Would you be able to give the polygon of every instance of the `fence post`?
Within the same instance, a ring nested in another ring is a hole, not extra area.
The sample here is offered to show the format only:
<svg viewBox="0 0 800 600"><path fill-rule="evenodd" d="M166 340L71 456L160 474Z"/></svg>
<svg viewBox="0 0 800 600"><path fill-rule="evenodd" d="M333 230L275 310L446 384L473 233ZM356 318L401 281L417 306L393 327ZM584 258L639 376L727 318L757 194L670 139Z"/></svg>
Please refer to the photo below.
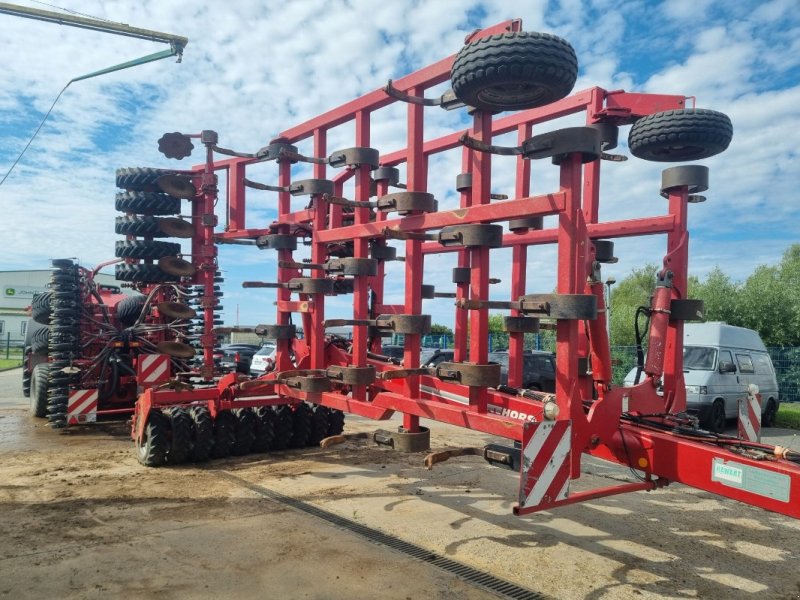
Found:
<svg viewBox="0 0 800 600"><path fill-rule="evenodd" d="M10 338L11 336L10 332L7 332L6 347L6 354L5 358L8 360L10 356Z"/></svg>

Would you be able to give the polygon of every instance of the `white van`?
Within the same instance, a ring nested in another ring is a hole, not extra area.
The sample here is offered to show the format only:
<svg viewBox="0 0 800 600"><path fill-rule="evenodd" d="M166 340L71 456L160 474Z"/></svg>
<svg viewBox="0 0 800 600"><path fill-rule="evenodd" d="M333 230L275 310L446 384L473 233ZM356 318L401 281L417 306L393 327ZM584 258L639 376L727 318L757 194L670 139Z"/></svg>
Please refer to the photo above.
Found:
<svg viewBox="0 0 800 600"><path fill-rule="evenodd" d="M762 426L772 427L779 407L779 392L775 371L765 346L756 331L730 325L720 322L701 323L684 323L684 336L683 368L687 397L687 411L699 416L701 426L711 431L720 432L724 431L726 419L738 417L738 399L747 394L748 384L757 384L762 398ZM635 376L636 368L626 378L625 385L632 385Z"/></svg>

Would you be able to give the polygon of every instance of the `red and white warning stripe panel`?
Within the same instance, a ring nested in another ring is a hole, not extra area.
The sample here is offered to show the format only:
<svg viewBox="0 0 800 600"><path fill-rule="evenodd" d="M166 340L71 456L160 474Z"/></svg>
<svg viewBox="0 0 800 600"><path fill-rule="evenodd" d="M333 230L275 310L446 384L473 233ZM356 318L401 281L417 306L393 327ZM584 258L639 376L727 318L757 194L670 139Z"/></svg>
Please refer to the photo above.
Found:
<svg viewBox="0 0 800 600"><path fill-rule="evenodd" d="M526 423L523 432L519 504L520 508L546 507L553 503L567 499L569 491L571 460L571 420L558 420L535 423Z"/></svg>
<svg viewBox="0 0 800 600"><path fill-rule="evenodd" d="M98 403L98 392L95 388L88 390L74 390L69 392L67 411L67 425L73 425L84 423L92 423L96 422Z"/></svg>
<svg viewBox="0 0 800 600"><path fill-rule="evenodd" d="M137 381L139 386L147 387L168 381L170 377L170 357L165 354L145 354L138 357L138 374Z"/></svg>
<svg viewBox="0 0 800 600"><path fill-rule="evenodd" d="M751 386L746 397L739 398L738 405L738 432L741 439L753 442L760 442L761 432L761 397L756 386Z"/></svg>

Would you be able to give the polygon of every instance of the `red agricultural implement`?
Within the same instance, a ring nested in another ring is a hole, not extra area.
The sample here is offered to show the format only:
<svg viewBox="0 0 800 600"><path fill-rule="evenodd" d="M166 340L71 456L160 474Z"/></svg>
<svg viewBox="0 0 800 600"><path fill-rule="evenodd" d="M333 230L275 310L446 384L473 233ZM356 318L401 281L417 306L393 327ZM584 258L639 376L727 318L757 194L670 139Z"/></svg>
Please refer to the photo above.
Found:
<svg viewBox="0 0 800 600"><path fill-rule="evenodd" d="M191 312L181 301L182 288L174 284L146 284L137 287L145 294L124 294L120 287L97 284L95 278L102 265L92 272L79 266L71 260L54 260L49 291L34 298L31 308L30 336L25 369L30 375L31 412L38 417L47 417L53 428L95 422L100 418L130 415L141 389L167 381L174 370L188 372L189 366L179 359L162 354L183 346L177 339L183 338ZM136 242L124 242L128 247Z"/></svg>
<svg viewBox="0 0 800 600"><path fill-rule="evenodd" d="M159 146L168 157L184 158L197 137L206 149L206 162L189 170L149 172L162 178L161 189L187 192L195 225L191 258L203 291L205 366L185 389L147 389L137 401L132 431L143 464L175 463L194 452L199 457L303 445L340 432L345 411L380 421L401 412L402 428L375 433L375 440L412 452L429 449L429 431L419 423L424 418L491 434L507 441L482 448L428 455L428 466L454 455L478 452L491 463L520 471L519 501L514 511L520 515L580 501L679 482L786 515L800 517L800 453L707 431L687 412L681 351L684 321L702 319L703 303L687 298L688 209L708 187L708 168L687 164L666 169L652 196L664 196L665 214L623 221L599 220L601 164L611 169L624 157L613 153L621 126L631 126L627 142L632 156L649 161L690 162L723 152L732 138L732 126L725 114L686 106L687 97L587 89L570 95L578 70L573 47L555 36L521 31L516 19L470 35L462 51L281 133L257 152L243 153L220 148L216 132L164 135ZM276 322L256 331L277 341L276 370L254 380L233 373L214 381L208 368L213 337L213 281L218 243L252 244L277 256L277 281L244 283L246 287L276 288ZM630 388L613 385L601 266L614 260L614 238L665 234L667 246L647 315L647 351L640 382ZM455 303L455 358L430 370L420 365L420 338L430 330L431 318L422 311L423 299L451 296ZM547 327L556 330L556 393L521 389L524 335ZM629 466L641 474L638 481L590 491L570 491L570 482L580 477L583 453ZM372 125L397 102L407 106L407 146L384 153L370 146ZM462 172L453 174L457 198L449 209L429 191L429 164L447 152L460 154ZM556 248L557 290L534 293L526 281L528 253L544 245ZM500 366L488 362L488 310L508 311L504 323L510 339L508 385L500 385ZM489 300L494 254L498 248L512 248L513 268L506 301ZM452 257L454 293L438 291L423 283L426 258L435 253ZM398 260L396 240L404 245L402 303L386 303L386 262ZM426 113L445 109L462 116L452 132L426 139ZM278 215L272 223L254 223L246 208L250 194L274 197ZM531 194L532 166L558 171L558 185L549 193ZM382 335L404 334L403 364L380 356ZM504 168L516 172L513 198L492 194L492 175ZM326 320L326 300L337 295L352 296L352 316ZM217 230L218 176L225 175L224 230ZM328 137L341 137L342 126L355 133L351 146L330 151ZM198 414L191 427L171 425L165 414ZM274 166L274 177L254 181L251 166ZM343 341L325 330L352 325L352 340ZM451 88L437 98L425 98L425 91L449 81ZM550 122L567 117L580 126L551 129ZM516 146L496 145L496 136L515 134ZM310 246L310 257L299 256L298 238ZM307 162L311 178L293 177ZM302 323L302 339L291 319L296 314Z"/></svg>

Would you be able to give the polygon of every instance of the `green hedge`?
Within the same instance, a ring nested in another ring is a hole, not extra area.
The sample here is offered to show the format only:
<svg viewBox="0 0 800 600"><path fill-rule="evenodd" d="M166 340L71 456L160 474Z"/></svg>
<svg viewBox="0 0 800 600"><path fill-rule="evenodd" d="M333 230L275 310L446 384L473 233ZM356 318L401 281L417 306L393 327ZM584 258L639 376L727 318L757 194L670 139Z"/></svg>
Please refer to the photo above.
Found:
<svg viewBox="0 0 800 600"><path fill-rule="evenodd" d="M781 404L775 423L776 427L790 428L795 429L800 429L800 403L789 403L785 404Z"/></svg>

